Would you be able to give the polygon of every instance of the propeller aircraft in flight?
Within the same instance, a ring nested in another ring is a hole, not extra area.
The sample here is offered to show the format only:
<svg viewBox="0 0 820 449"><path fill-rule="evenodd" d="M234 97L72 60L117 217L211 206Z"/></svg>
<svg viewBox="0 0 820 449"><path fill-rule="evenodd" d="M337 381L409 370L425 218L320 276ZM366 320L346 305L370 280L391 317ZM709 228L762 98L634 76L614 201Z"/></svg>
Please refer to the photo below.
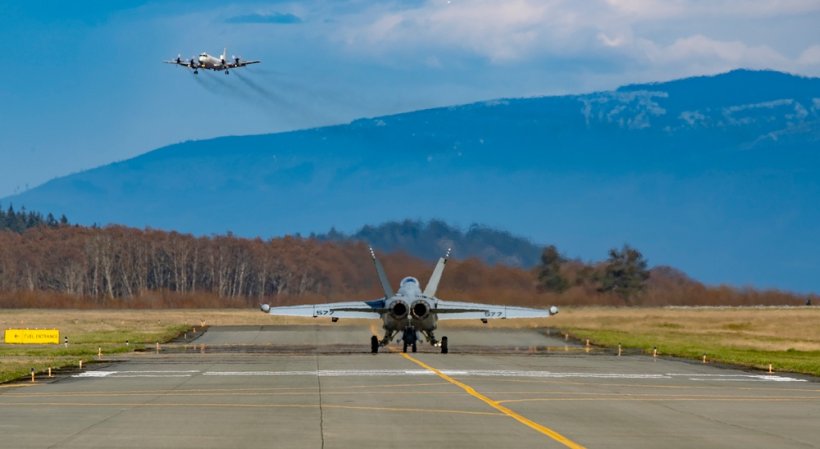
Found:
<svg viewBox="0 0 820 449"><path fill-rule="evenodd" d="M224 49L220 56L213 56L203 51L197 58L183 59L179 54L174 60L162 61L165 63L174 64L192 69L194 74L198 74L199 69L207 70L222 71L227 75L230 69L240 68L252 64L260 63L262 61L256 60L242 60L240 57L234 56L230 59L227 59L227 49Z"/></svg>

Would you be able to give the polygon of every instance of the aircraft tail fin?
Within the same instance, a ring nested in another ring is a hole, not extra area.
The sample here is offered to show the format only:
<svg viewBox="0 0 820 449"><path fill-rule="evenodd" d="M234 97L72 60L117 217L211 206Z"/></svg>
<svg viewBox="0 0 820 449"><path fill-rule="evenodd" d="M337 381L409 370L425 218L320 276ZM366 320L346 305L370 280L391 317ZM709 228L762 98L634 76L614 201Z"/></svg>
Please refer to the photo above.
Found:
<svg viewBox="0 0 820 449"><path fill-rule="evenodd" d="M451 250L449 247L444 257L440 258L423 293L426 296L430 297L434 297L435 295L444 270L445 266L450 255Z"/></svg>
<svg viewBox="0 0 820 449"><path fill-rule="evenodd" d="M372 247L369 247L370 254L376 268L380 283L383 289L386 298L393 296L393 291L385 272L381 264L376 257L374 251Z"/></svg>
<svg viewBox="0 0 820 449"><path fill-rule="evenodd" d="M227 48L224 48L223 51L222 56L221 54L220 58L222 61L226 61L227 55Z"/></svg>

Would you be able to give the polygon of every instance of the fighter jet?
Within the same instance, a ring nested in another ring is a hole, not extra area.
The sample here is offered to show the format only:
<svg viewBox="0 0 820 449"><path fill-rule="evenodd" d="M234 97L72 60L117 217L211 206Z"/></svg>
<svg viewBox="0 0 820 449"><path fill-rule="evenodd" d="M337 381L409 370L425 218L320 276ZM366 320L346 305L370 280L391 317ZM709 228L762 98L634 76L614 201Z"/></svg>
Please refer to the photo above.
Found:
<svg viewBox="0 0 820 449"><path fill-rule="evenodd" d="M448 339L445 335L438 341L434 334L438 320L457 319L478 319L485 323L490 319L527 318L545 318L558 313L558 308L554 306L542 309L440 300L435 295L450 253L449 249L444 257L440 258L423 292L417 278L409 276L402 279L397 292L393 291L382 266L376 257L374 251L370 247L370 255L375 266L379 281L384 292L384 297L369 301L338 302L325 304L272 307L266 303L261 305L261 311L277 316L327 317L336 322L341 318L362 318L381 319L385 333L381 339L374 335L371 338L371 353L377 353L379 348L391 343L399 333L404 352L411 348L412 352L417 352L417 343L422 337L430 344L441 349L441 353L448 354Z"/></svg>
<svg viewBox="0 0 820 449"><path fill-rule="evenodd" d="M201 53L197 58L183 59L179 54L174 60L162 61L165 63L174 64L192 69L194 74L198 74L198 69L204 69L218 71L224 71L225 75L229 74L229 69L240 68L252 64L260 63L262 61L256 60L250 61L241 59L240 57L234 56L229 60L227 58L227 49L224 49L222 54L218 57L212 56L205 52Z"/></svg>

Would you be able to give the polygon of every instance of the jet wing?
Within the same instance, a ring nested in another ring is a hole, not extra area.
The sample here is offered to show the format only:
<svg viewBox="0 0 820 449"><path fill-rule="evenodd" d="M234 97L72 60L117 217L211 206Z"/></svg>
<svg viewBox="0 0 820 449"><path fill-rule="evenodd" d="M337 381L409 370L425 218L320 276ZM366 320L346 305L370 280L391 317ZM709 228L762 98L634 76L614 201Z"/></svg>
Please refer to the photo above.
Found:
<svg viewBox="0 0 820 449"><path fill-rule="evenodd" d="M342 302L322 304L273 307L266 304L261 305L261 310L272 315L279 316L314 317L345 318L360 318L377 319L386 311L383 300L375 301L360 301Z"/></svg>
<svg viewBox="0 0 820 449"><path fill-rule="evenodd" d="M439 320L458 319L479 319L483 320L488 319L535 318L546 318L558 313L558 308L553 306L548 309L540 309L512 306L496 305L438 300L437 307L430 312L436 313Z"/></svg>
<svg viewBox="0 0 820 449"><path fill-rule="evenodd" d="M246 66L252 64L260 63L262 61L256 60L252 61L244 61L234 62L228 63L226 64L228 68L237 68Z"/></svg>

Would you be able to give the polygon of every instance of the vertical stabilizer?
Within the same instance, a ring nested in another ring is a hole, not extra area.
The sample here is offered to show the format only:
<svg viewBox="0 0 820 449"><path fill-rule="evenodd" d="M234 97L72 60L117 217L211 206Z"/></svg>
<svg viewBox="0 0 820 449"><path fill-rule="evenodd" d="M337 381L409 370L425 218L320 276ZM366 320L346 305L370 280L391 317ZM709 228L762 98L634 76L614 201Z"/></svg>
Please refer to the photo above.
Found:
<svg viewBox="0 0 820 449"><path fill-rule="evenodd" d="M444 257L440 258L423 293L426 297L434 297L435 295L444 270L446 263L449 258L451 250L449 247Z"/></svg>
<svg viewBox="0 0 820 449"><path fill-rule="evenodd" d="M383 289L386 298L392 297L394 293L387 277L383 268L381 264L376 257L374 251L372 247L370 247L370 254L376 268L380 283Z"/></svg>

